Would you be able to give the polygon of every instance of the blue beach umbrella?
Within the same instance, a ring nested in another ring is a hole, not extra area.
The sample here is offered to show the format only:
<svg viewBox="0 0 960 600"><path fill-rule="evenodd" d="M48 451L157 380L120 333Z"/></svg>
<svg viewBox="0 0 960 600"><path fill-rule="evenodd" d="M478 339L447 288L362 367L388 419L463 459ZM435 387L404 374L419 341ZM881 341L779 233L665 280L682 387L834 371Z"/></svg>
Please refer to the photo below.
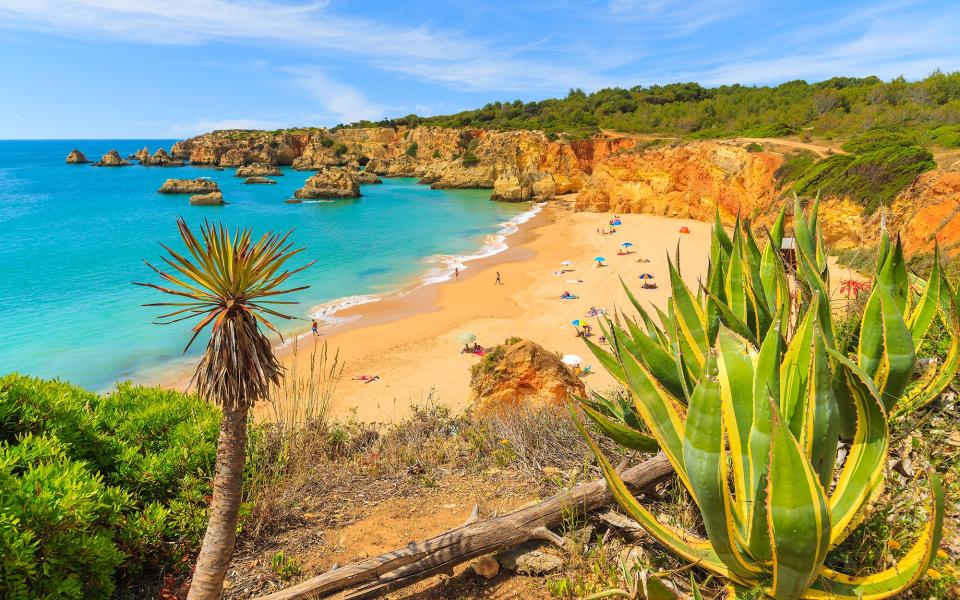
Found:
<svg viewBox="0 0 960 600"><path fill-rule="evenodd" d="M633 245L633 243L629 242L623 242L621 245L624 247L632 247Z"/></svg>
<svg viewBox="0 0 960 600"><path fill-rule="evenodd" d="M580 327L586 325L587 323L580 319L575 319L570 323L576 327Z"/></svg>
<svg viewBox="0 0 960 600"><path fill-rule="evenodd" d="M611 225L616 226L618 226L622 224L621 220L620 219L616 219L611 222Z"/></svg>
<svg viewBox="0 0 960 600"><path fill-rule="evenodd" d="M640 274L639 277L641 279L652 279L655 277L651 274L647 273L642 273L644 274Z"/></svg>
<svg viewBox="0 0 960 600"><path fill-rule="evenodd" d="M605 258L601 256L598 256L593 259L597 262L602 262L606 260Z"/></svg>

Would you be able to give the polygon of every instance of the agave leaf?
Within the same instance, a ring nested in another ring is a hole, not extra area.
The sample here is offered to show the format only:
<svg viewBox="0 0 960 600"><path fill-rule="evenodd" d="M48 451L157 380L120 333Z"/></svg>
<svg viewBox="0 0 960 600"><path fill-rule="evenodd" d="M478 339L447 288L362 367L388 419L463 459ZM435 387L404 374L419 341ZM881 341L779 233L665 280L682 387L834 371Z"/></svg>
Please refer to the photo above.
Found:
<svg viewBox="0 0 960 600"><path fill-rule="evenodd" d="M633 343L625 342L632 354L643 362L660 384L664 386L670 394L679 399L685 397L685 387L679 376L675 358L664 348L646 335L634 324L628 321L627 323Z"/></svg>
<svg viewBox="0 0 960 600"><path fill-rule="evenodd" d="M809 366L808 388L804 405L802 432L800 440L806 455L813 468L817 472L821 485L827 490L831 482L837 455L837 448L840 432L839 410L833 389L832 379L823 337L818 334L815 328Z"/></svg>
<svg viewBox="0 0 960 600"><path fill-rule="evenodd" d="M742 578L751 578L759 573L759 569L750 563L738 547L733 503L728 487L727 461L724 450L720 383L711 378L704 378L694 390L690 401L684 433L683 446L683 459L690 482L692 495L700 509L709 540L721 561L729 567L731 571ZM714 360L711 353L710 363Z"/></svg>
<svg viewBox="0 0 960 600"><path fill-rule="evenodd" d="M837 369L845 377L857 414L857 427L850 451L830 500L831 522L831 546L835 546L845 539L862 517L861 510L879 490L879 485L882 480L889 442L887 419L881 400L871 378L861 369L846 357L832 349L827 349Z"/></svg>
<svg viewBox="0 0 960 600"><path fill-rule="evenodd" d="M944 500L943 490L938 476L933 472L929 472L928 477L930 488L930 505L926 527L909 551L896 565L876 574L860 577L855 577L839 573L827 568L823 569L821 578L808 593L807 598L875 600L897 596L921 579L933 563L943 534Z"/></svg>
<svg viewBox="0 0 960 600"><path fill-rule="evenodd" d="M780 600L793 600L801 598L817 577L827 554L830 538L830 516L823 488L800 446L781 416L775 403L771 403L771 452L768 476L767 506L769 533L772 544L773 564L772 596Z"/></svg>
<svg viewBox="0 0 960 600"><path fill-rule="evenodd" d="M750 434L754 418L754 400L752 394L754 375L753 363L756 352L750 343L726 329L721 329L718 336L719 397L731 462L736 502L733 509L744 539L748 538L746 525L752 518L752 501L754 490L754 474L750 465ZM722 432L718 437L718 442L722 443L723 437Z"/></svg>
<svg viewBox="0 0 960 600"><path fill-rule="evenodd" d="M637 431L623 424L607 417L578 398L581 403L581 408L603 433L619 444L631 449L643 452L656 452L659 447L656 440Z"/></svg>
<svg viewBox="0 0 960 600"><path fill-rule="evenodd" d="M922 342L931 324L940 310L941 304L941 280L942 280L940 263L939 246L935 246L935 251L933 265L923 293L916 306L909 316L907 323L913 339L915 351L919 351Z"/></svg>
<svg viewBox="0 0 960 600"><path fill-rule="evenodd" d="M680 276L679 272L671 261L669 265L673 304L675 308L675 316L683 342L690 352L683 354L684 358L690 357L697 366L697 370L702 374L703 365L709 345L706 318L700 305ZM699 380L699 372L695 378Z"/></svg>
<svg viewBox="0 0 960 600"><path fill-rule="evenodd" d="M805 398L807 391L811 357L810 350L816 328L815 323L817 319L817 306L820 299L815 299L812 308L807 312L789 344L780 368L780 398L779 409L785 420L795 437L799 438L803 421L803 411Z"/></svg>
<svg viewBox="0 0 960 600"><path fill-rule="evenodd" d="M885 409L889 412L900 398L913 374L915 358L912 338L903 319L903 312L897 301L889 296L883 287L878 287L882 319L883 351L880 366L875 378L880 396L884 403Z"/></svg>

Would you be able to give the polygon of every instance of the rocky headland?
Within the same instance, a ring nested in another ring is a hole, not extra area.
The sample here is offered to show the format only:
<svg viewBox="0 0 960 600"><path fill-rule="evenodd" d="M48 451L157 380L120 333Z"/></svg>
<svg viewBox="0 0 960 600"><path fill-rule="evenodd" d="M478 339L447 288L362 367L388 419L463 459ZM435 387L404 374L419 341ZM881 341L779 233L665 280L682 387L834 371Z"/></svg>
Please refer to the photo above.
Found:
<svg viewBox="0 0 960 600"><path fill-rule="evenodd" d="M122 158L116 150L110 150L97 162L93 165L101 167L129 166L131 163Z"/></svg>
<svg viewBox="0 0 960 600"><path fill-rule="evenodd" d="M210 193L194 195L190 197L189 202L192 205L220 205L224 204L222 192L218 191L215 191Z"/></svg>
<svg viewBox="0 0 960 600"><path fill-rule="evenodd" d="M210 179L203 178L189 179L175 179L171 178L166 180L163 185L159 188L158 193L169 194L204 194L219 191L219 188L216 182Z"/></svg>
<svg viewBox="0 0 960 600"><path fill-rule="evenodd" d="M90 162L86 157L81 151L77 149L73 149L69 154L66 159L66 164L84 164Z"/></svg>
<svg viewBox="0 0 960 600"><path fill-rule="evenodd" d="M274 131L216 131L174 144L173 154L203 165L240 166L261 163L319 171L296 197L355 197L352 183L374 183L370 176L415 177L434 188L490 188L492 200L513 202L548 201L556 196L576 193L575 211L641 213L709 220L718 208L724 222L731 225L738 214L760 224L769 223L784 202L785 189L776 175L789 149L752 151L736 141L667 141L609 134L581 140L569 140L537 131L501 131L424 126L352 127ZM949 253L960 248L960 213L952 208L960 203L960 174L946 169L921 174L886 210L888 226L902 228L907 252L928 252L937 238ZM866 213L862 204L848 197L823 197L823 229L826 242L840 249L876 242L881 211ZM354 173L351 177L337 175L339 166Z"/></svg>
<svg viewBox="0 0 960 600"><path fill-rule="evenodd" d="M330 167L319 171L307 179L303 187L295 191L294 197L300 199L345 198L355 198L360 197L360 191L358 178L356 172L348 169L336 167Z"/></svg>
<svg viewBox="0 0 960 600"><path fill-rule="evenodd" d="M253 164L245 165L237 168L235 176L247 178L250 177L277 176L281 176L284 174L277 165L264 163L255 163Z"/></svg>

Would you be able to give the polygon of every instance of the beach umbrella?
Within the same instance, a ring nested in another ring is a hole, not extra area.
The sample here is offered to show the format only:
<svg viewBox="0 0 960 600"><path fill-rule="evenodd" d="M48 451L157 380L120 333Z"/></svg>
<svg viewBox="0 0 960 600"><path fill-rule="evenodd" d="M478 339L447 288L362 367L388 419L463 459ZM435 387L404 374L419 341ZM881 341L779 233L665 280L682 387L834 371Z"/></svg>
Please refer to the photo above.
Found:
<svg viewBox="0 0 960 600"><path fill-rule="evenodd" d="M616 219L611 222L611 225L616 226L618 226L622 224L622 222L620 219Z"/></svg>
<svg viewBox="0 0 960 600"><path fill-rule="evenodd" d="M457 340L459 345L466 345L475 342L477 338L477 335L472 333L463 333L458 336Z"/></svg>
<svg viewBox="0 0 960 600"><path fill-rule="evenodd" d="M570 323L576 327L580 327L589 324L580 319L575 319Z"/></svg>
<svg viewBox="0 0 960 600"><path fill-rule="evenodd" d="M639 277L641 279L652 279L655 277L651 274L647 273L642 273L644 274L640 274Z"/></svg>
<svg viewBox="0 0 960 600"><path fill-rule="evenodd" d="M632 247L633 245L633 243L629 242L623 242L621 245L624 247Z"/></svg>
<svg viewBox="0 0 960 600"><path fill-rule="evenodd" d="M582 359L579 355L569 354L563 356L561 360L566 365L575 367L581 365Z"/></svg>
<svg viewBox="0 0 960 600"><path fill-rule="evenodd" d="M569 260L565 260L560 263L560 264L566 266L572 265L573 263L573 261Z"/></svg>
<svg viewBox="0 0 960 600"><path fill-rule="evenodd" d="M679 233L685 234L689 234L690 232L689 228L685 226L684 226L679 229Z"/></svg>
<svg viewBox="0 0 960 600"><path fill-rule="evenodd" d="M605 257L599 256L598 256L593 259L597 262L602 262L606 260Z"/></svg>

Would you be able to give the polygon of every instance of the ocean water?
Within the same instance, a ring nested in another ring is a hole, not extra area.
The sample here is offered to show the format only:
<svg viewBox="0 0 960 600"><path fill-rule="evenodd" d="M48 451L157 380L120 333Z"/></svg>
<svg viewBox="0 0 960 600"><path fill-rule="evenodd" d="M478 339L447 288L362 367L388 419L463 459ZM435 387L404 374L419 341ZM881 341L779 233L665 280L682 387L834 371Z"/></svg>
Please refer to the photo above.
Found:
<svg viewBox="0 0 960 600"><path fill-rule="evenodd" d="M252 227L255 234L293 229L292 242L306 248L300 263L316 259L317 263L293 282L312 286L290 298L299 302L287 312L304 319L316 316L328 323L336 322L338 308L370 301L415 282L427 284L448 278L454 265L469 268L469 259L503 250L506 235L533 212L530 206L489 202L489 190L433 190L410 179L384 179L383 185L363 185L361 199L290 204L284 203L311 173L286 169L275 185L244 185L231 168L220 172L208 167L163 168L134 166L109 168L64 164L65 156L76 146L92 161L113 147L125 156L144 146L170 148L171 140L68 140L64 141L0 141L0 374L14 371L42 377L57 377L96 390L106 390L121 380L150 381L178 363L192 361L205 345L200 338L186 356L182 354L191 326L185 323L161 326L151 322L161 312L142 303L164 300L158 292L130 284L134 281L160 282L142 261L156 263L162 254L161 241L182 250L174 220L182 215L194 229L206 218L233 227ZM166 178L213 177L219 184L229 205L218 207L191 207L186 195L162 195L155 192ZM287 332L308 328L309 321L276 323Z"/></svg>

